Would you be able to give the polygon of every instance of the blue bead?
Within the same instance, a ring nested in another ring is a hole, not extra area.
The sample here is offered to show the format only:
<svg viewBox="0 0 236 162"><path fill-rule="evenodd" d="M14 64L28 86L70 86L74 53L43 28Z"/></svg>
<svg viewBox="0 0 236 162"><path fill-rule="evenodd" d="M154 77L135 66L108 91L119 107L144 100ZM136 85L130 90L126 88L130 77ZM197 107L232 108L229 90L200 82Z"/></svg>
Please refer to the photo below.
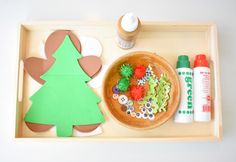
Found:
<svg viewBox="0 0 236 162"><path fill-rule="evenodd" d="M120 93L119 89L115 86L113 86L112 89L113 93L118 94Z"/></svg>

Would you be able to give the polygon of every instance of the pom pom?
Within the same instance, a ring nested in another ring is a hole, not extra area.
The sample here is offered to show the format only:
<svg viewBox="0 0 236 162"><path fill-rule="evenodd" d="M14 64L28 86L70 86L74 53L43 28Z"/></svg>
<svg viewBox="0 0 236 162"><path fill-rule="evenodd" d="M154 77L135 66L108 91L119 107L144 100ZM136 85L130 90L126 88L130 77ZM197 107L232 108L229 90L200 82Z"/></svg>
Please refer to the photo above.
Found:
<svg viewBox="0 0 236 162"><path fill-rule="evenodd" d="M134 72L134 76L138 79L140 79L144 77L146 73L146 67L143 65L137 65L135 68Z"/></svg>
<svg viewBox="0 0 236 162"><path fill-rule="evenodd" d="M119 80L118 83L117 87L119 90L125 92L123 91L127 91L130 85L130 82L128 78L123 78Z"/></svg>
<svg viewBox="0 0 236 162"><path fill-rule="evenodd" d="M132 99L136 101L141 100L144 96L144 87L139 85L133 85L133 87L132 85L130 89L131 97Z"/></svg>
<svg viewBox="0 0 236 162"><path fill-rule="evenodd" d="M129 64L125 64L121 65L120 69L120 73L122 77L128 77L128 78L132 76L133 74L133 69L131 65Z"/></svg>

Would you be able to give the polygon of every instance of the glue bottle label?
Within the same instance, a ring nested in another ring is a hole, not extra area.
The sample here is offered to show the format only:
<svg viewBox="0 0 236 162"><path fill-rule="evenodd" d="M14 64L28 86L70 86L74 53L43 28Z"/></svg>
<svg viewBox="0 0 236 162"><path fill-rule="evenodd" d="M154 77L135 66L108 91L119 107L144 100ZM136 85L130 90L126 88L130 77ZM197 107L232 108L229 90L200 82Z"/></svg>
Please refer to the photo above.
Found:
<svg viewBox="0 0 236 162"><path fill-rule="evenodd" d="M124 49L128 49L132 48L135 44L135 41L133 40L125 40L123 39L119 36L116 37L116 42L118 43L119 47Z"/></svg>
<svg viewBox="0 0 236 162"><path fill-rule="evenodd" d="M210 121L211 119L211 106L210 87L210 69L207 67L195 67L194 70L194 120L197 121Z"/></svg>
<svg viewBox="0 0 236 162"><path fill-rule="evenodd" d="M181 98L179 106L175 115L174 120L177 123L191 123L193 120L193 85L192 87L193 78L192 74L193 72L191 68L177 68L176 71L179 77L181 89Z"/></svg>

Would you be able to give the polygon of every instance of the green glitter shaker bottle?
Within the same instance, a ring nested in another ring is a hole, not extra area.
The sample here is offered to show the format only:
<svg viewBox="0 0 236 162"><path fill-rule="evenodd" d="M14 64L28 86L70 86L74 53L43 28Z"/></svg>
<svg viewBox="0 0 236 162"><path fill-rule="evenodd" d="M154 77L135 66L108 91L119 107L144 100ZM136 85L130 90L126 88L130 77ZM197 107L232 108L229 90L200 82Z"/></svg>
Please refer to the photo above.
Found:
<svg viewBox="0 0 236 162"><path fill-rule="evenodd" d="M193 84L192 86L193 80L193 72L191 68L190 67L190 62L188 56L184 55L180 55L178 58L178 60L176 66L176 71L179 77L180 83L181 94L181 98L179 106L177 110L174 118L174 122L179 123L189 123L193 122Z"/></svg>

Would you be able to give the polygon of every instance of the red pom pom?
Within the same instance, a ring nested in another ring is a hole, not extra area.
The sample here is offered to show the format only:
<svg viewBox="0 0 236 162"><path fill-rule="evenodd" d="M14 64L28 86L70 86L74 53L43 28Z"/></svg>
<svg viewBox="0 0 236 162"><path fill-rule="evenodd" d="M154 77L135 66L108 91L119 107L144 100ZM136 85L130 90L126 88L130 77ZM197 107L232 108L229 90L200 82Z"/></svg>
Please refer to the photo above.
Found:
<svg viewBox="0 0 236 162"><path fill-rule="evenodd" d="M137 85L133 85L133 87L132 85L130 89L131 97L133 100L137 101L143 98L144 96L144 87L142 86Z"/></svg>
<svg viewBox="0 0 236 162"><path fill-rule="evenodd" d="M134 76L138 79L139 79L145 76L146 71L146 67L143 65L136 65L135 69L134 70Z"/></svg>

